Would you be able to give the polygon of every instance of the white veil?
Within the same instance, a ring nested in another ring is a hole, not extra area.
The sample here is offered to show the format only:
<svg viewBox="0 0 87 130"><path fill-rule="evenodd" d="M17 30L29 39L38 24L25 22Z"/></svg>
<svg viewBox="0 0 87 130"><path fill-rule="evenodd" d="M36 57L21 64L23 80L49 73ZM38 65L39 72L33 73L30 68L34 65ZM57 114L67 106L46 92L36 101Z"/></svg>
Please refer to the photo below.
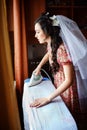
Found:
<svg viewBox="0 0 87 130"><path fill-rule="evenodd" d="M83 110L87 111L87 40L82 33L79 28L77 24L72 20L66 17L61 15L56 15L58 16L55 16L53 20L57 22L54 22L55 25L55 23L57 24L58 22L58 27L59 25L61 29L60 36L61 36L64 43L66 47L67 51L71 57L75 70L77 82L77 85L79 100L82 112Z"/></svg>

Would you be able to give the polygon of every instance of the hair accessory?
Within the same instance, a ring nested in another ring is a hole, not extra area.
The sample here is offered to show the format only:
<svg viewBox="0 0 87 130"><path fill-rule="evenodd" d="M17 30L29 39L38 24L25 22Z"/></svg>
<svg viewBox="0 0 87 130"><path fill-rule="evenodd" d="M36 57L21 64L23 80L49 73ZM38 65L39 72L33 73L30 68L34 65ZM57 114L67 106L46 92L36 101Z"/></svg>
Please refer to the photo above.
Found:
<svg viewBox="0 0 87 130"><path fill-rule="evenodd" d="M54 15L51 17L49 18L53 21L52 25L54 26L58 26L59 24L59 22L56 16Z"/></svg>

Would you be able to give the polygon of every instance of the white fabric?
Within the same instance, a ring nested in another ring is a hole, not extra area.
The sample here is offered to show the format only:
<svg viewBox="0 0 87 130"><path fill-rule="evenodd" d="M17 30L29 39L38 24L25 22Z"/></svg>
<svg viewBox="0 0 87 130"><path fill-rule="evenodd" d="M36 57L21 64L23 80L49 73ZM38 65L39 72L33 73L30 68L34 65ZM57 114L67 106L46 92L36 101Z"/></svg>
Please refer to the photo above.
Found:
<svg viewBox="0 0 87 130"><path fill-rule="evenodd" d="M64 43L67 51L71 58L75 69L77 81L78 92L79 100L82 112L83 111L87 110L87 40L82 33L79 28L75 21L72 20L66 17L61 15L57 15L56 18L58 21L58 27L59 25L61 29L60 36L61 36Z"/></svg>
<svg viewBox="0 0 87 130"><path fill-rule="evenodd" d="M28 87L28 82L25 82L24 85L23 97L22 104L23 108L24 122L24 126L25 130L77 130L77 126L74 119L66 106L60 96L59 96L53 100L54 101L42 107L38 108L33 108L29 107L29 105L34 99L42 97L46 97L48 95L52 92L53 92L55 88L54 87L54 86L50 80L45 80L43 81L39 84L33 87Z"/></svg>

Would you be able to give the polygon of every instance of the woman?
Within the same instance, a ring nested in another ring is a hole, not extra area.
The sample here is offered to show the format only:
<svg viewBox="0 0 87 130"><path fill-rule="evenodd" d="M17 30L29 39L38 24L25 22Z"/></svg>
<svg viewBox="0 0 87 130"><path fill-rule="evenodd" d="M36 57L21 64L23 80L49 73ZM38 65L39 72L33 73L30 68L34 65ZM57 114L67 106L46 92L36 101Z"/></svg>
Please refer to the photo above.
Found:
<svg viewBox="0 0 87 130"><path fill-rule="evenodd" d="M62 32L66 33L64 34L68 33L67 37L69 38L70 33L66 32L66 28L65 31L62 23L60 18L63 17L63 21L65 19L65 23L67 19L68 21L67 24L69 24L68 22L71 22L71 20L67 18L63 16L58 16L58 17L60 20L59 22L56 16L51 17L48 12L47 14L42 14L35 22L35 36L38 40L40 44L48 43L47 44L47 52L37 67L34 71L37 76L40 72L42 66L49 60L50 66L52 71L52 75L54 80L54 84L56 88L56 89L52 94L47 97L37 99L29 106L34 107L40 107L50 102L56 97L60 95L66 104L73 115L76 116L80 113L81 109L80 108L80 102L78 96L79 98L77 87L77 81L75 63L77 59L75 59L73 57L71 51L69 51L69 45L67 45L72 43L65 44L67 43L66 40L67 38L62 35L64 35ZM77 57L81 56L77 54ZM76 22L75 25L77 28ZM69 29L68 29L69 31L71 30ZM70 41L72 42L74 40ZM76 48L77 50L79 49L77 48ZM64 41L65 39L66 41ZM71 47L70 49L72 49ZM74 59L74 61L72 60ZM87 46L86 47L87 49ZM76 55L75 56L76 58ZM87 100L87 97L86 98ZM86 102L87 104L87 101Z"/></svg>

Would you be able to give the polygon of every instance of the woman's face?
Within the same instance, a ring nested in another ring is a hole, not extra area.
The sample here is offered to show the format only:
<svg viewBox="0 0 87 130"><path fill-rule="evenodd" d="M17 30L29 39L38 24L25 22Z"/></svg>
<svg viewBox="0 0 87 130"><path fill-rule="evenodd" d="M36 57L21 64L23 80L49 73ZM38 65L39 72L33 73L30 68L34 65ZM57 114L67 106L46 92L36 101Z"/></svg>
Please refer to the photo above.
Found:
<svg viewBox="0 0 87 130"><path fill-rule="evenodd" d="M42 44L46 42L47 42L47 37L41 28L40 24L38 23L36 23L35 26L35 36L38 40L40 44Z"/></svg>

